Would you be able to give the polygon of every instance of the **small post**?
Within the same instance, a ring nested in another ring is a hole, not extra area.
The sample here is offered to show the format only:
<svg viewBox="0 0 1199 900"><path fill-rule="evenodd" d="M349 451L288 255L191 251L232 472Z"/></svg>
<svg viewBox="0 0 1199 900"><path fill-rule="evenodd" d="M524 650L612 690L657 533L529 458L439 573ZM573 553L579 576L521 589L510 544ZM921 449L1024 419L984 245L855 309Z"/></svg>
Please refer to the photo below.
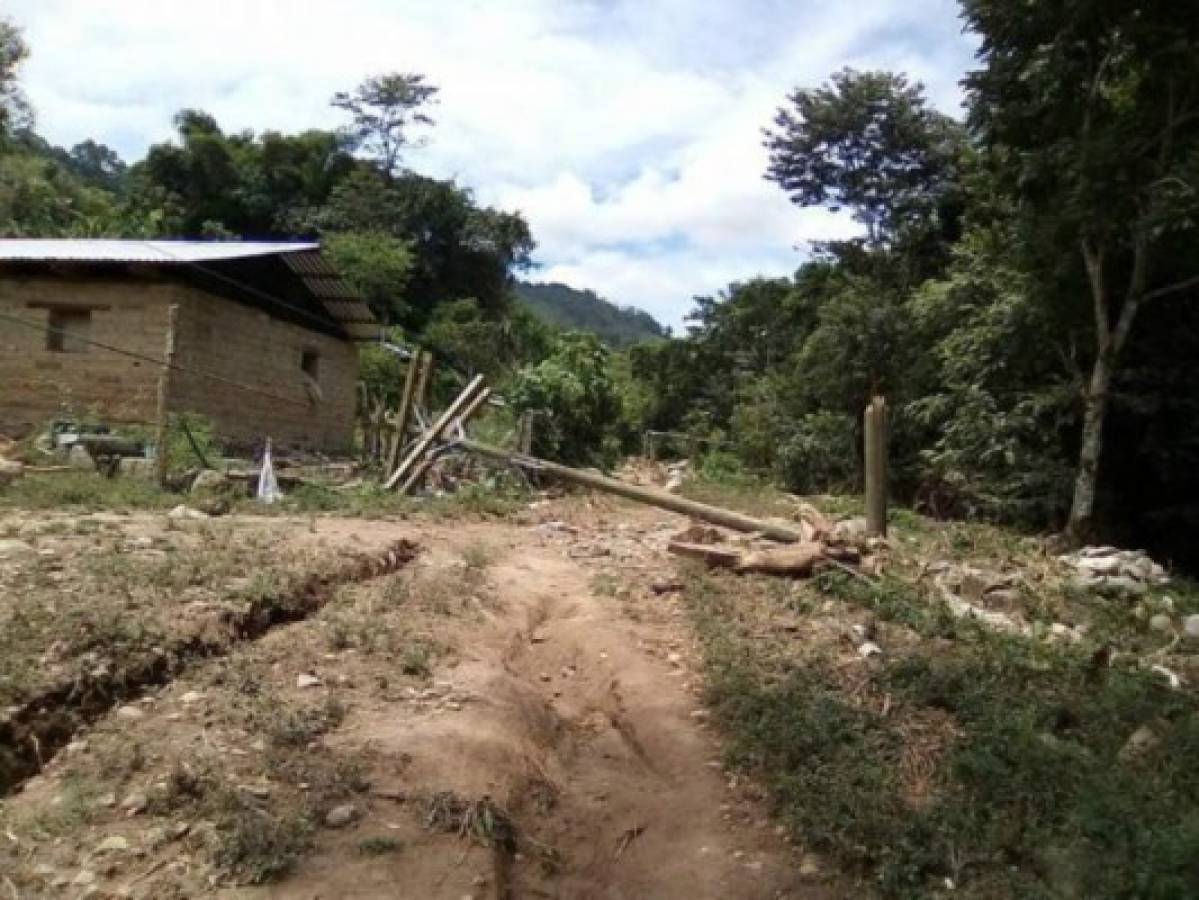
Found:
<svg viewBox="0 0 1199 900"><path fill-rule="evenodd" d="M867 533L873 536L887 536L887 473L888 411L885 398L876 395L866 409L864 416L865 502Z"/></svg>
<svg viewBox="0 0 1199 900"><path fill-rule="evenodd" d="M531 454L533 445L534 425L536 414L533 410L525 410L520 417L518 425L517 449L520 454L527 455Z"/></svg>
<svg viewBox="0 0 1199 900"><path fill-rule="evenodd" d="M173 366L176 349L176 331L179 307L176 303L169 306L164 352L164 364L159 377L157 399L157 418L155 472L156 482L162 487L166 486L168 467L168 409L170 374Z"/></svg>

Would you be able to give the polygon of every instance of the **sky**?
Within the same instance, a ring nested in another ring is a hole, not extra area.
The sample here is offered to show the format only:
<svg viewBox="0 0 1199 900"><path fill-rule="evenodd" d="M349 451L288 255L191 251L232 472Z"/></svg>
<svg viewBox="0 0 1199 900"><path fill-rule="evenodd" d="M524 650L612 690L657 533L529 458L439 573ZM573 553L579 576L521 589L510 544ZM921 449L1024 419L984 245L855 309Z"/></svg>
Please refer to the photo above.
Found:
<svg viewBox="0 0 1199 900"><path fill-rule="evenodd" d="M766 180L762 130L795 87L816 86L841 67L899 70L924 83L933 106L959 117L962 75L971 66L975 40L962 33L955 0L496 0L204 0L0 0L0 12L22 26L33 53L22 75L43 136L66 147L89 137L112 146L131 162L172 135L171 118L180 108L201 108L215 115L225 130L334 128L345 120L327 104L334 91L351 89L368 75L394 71L423 73L441 91L425 146L408 152L404 164L426 175L455 178L485 204L523 212L538 243L531 280L560 281L645 310L677 329L696 295L712 295L737 279L790 275L803 260L809 242L857 233L846 216L793 206L779 188Z"/></svg>

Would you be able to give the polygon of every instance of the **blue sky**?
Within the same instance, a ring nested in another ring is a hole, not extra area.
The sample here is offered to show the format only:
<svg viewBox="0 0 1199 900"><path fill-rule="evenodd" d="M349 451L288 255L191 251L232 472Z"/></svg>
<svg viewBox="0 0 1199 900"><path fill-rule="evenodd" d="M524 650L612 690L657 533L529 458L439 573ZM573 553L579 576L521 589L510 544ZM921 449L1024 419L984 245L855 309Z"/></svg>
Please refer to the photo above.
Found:
<svg viewBox="0 0 1199 900"><path fill-rule="evenodd" d="M955 0L863 0L818 3L793 0L445 0L433 3L398 0L207 0L6 0L3 11L25 29L33 54L23 76L43 135L65 146L92 136L136 160L150 143L171 137L170 117L183 106L212 111L227 130L335 127L340 121L327 99L370 74L393 70L422 72L442 90L428 144L406 157L412 169L468 184L483 202L523 211L538 241L536 280L560 280L648 310L665 323L678 326L694 295L715 292L734 279L790 273L802 258L807 241L849 235L853 224L820 210L797 210L763 175L762 131L791 88L816 84L840 67L896 69L924 82L936 107L957 116L961 98L958 80L971 64L974 41L961 33Z"/></svg>

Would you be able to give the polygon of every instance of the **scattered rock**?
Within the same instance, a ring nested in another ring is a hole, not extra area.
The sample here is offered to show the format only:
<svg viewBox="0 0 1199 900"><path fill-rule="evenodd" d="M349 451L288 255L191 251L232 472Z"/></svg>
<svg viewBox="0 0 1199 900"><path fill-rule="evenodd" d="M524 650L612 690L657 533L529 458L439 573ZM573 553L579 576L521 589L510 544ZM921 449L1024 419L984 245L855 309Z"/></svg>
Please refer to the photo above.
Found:
<svg viewBox="0 0 1199 900"><path fill-rule="evenodd" d="M148 805L148 799L145 793L141 792L132 792L124 798L121 804L121 809L131 815L135 815L145 811Z"/></svg>
<svg viewBox="0 0 1199 900"><path fill-rule="evenodd" d="M675 652L671 652L667 654L667 661L672 665L678 667L682 665L683 659L679 653Z"/></svg>
<svg viewBox="0 0 1199 900"><path fill-rule="evenodd" d="M100 855L112 852L120 852L127 851L130 846L128 841L125 837L118 835L113 835L106 838L96 847L95 854Z"/></svg>
<svg viewBox="0 0 1199 900"><path fill-rule="evenodd" d="M1059 556L1058 560L1073 569L1076 574L1069 582L1075 589L1095 592L1114 597L1141 597L1147 593L1149 586L1164 584L1170 579L1163 567L1153 561L1143 550L1128 551L1105 546L1101 547L1084 547L1077 551Z"/></svg>
<svg viewBox="0 0 1199 900"><path fill-rule="evenodd" d="M1186 616L1183 620L1183 632L1188 639L1199 641L1199 613Z"/></svg>
<svg viewBox="0 0 1199 900"><path fill-rule="evenodd" d="M200 692L192 690L185 693L181 696L181 702L185 705L190 705L199 702L203 699L203 694Z"/></svg>
<svg viewBox="0 0 1199 900"><path fill-rule="evenodd" d="M821 873L820 859L814 854L805 854L800 861L799 872L800 876L809 878L817 876Z"/></svg>
<svg viewBox="0 0 1199 900"><path fill-rule="evenodd" d="M89 886L94 884L97 878L96 873L88 869L83 869L72 879L71 884L78 886Z"/></svg>
<svg viewBox="0 0 1199 900"><path fill-rule="evenodd" d="M117 717L129 720L137 720L143 718L145 714L143 710L136 706L128 704L119 707L116 711Z"/></svg>
<svg viewBox="0 0 1199 900"><path fill-rule="evenodd" d="M1170 616L1162 613L1158 613L1150 618L1148 626L1151 631L1162 633L1168 633L1172 627L1172 620Z"/></svg>
<svg viewBox="0 0 1199 900"><path fill-rule="evenodd" d="M353 805L348 803L333 807L326 815L324 821L326 826L330 828L340 828L350 824L357 818L357 810Z"/></svg>
<svg viewBox="0 0 1199 900"><path fill-rule="evenodd" d="M857 648L857 652L861 657L866 658L882 654L882 648L877 644L870 641L866 641Z"/></svg>
<svg viewBox="0 0 1199 900"><path fill-rule="evenodd" d="M206 491L220 491L230 484L230 479L223 473L215 470L207 469L199 472L191 484L190 492L195 493Z"/></svg>
<svg viewBox="0 0 1199 900"><path fill-rule="evenodd" d="M297 688L310 688L322 685L322 680L318 677L310 673L302 673L297 676L296 682Z"/></svg>
<svg viewBox="0 0 1199 900"><path fill-rule="evenodd" d="M153 549L153 540L151 537L142 535L143 536L134 536L129 538L126 543L126 549L133 551L141 551Z"/></svg>
<svg viewBox="0 0 1199 900"><path fill-rule="evenodd" d="M210 518L207 514L199 510L191 508L184 504L180 504L170 510L167 514L168 518L173 520L204 519Z"/></svg>
<svg viewBox="0 0 1199 900"><path fill-rule="evenodd" d="M1118 754L1121 760L1128 761L1137 758L1155 747L1160 743L1160 738L1149 725L1143 725L1134 731Z"/></svg>

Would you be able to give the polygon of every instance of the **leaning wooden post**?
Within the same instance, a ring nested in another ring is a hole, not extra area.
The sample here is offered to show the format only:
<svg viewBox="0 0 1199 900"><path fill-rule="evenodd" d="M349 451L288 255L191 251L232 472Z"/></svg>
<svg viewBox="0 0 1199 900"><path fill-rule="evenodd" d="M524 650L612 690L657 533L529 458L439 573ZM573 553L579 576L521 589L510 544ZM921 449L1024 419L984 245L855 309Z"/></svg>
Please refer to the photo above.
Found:
<svg viewBox="0 0 1199 900"><path fill-rule="evenodd" d="M164 351L164 364L159 377L157 399L157 421L155 471L156 482L162 487L166 486L168 467L168 408L170 375L174 362L176 347L176 331L179 306L173 303L169 308Z"/></svg>
<svg viewBox="0 0 1199 900"><path fill-rule="evenodd" d="M885 536L887 531L887 471L888 413L885 397L875 396L864 413L865 467L865 501L867 534L874 536Z"/></svg>
<svg viewBox="0 0 1199 900"><path fill-rule="evenodd" d="M406 441L415 393L418 371L421 367L422 351L417 350L410 359L395 421L395 436L386 465L386 475L390 475L395 469Z"/></svg>

